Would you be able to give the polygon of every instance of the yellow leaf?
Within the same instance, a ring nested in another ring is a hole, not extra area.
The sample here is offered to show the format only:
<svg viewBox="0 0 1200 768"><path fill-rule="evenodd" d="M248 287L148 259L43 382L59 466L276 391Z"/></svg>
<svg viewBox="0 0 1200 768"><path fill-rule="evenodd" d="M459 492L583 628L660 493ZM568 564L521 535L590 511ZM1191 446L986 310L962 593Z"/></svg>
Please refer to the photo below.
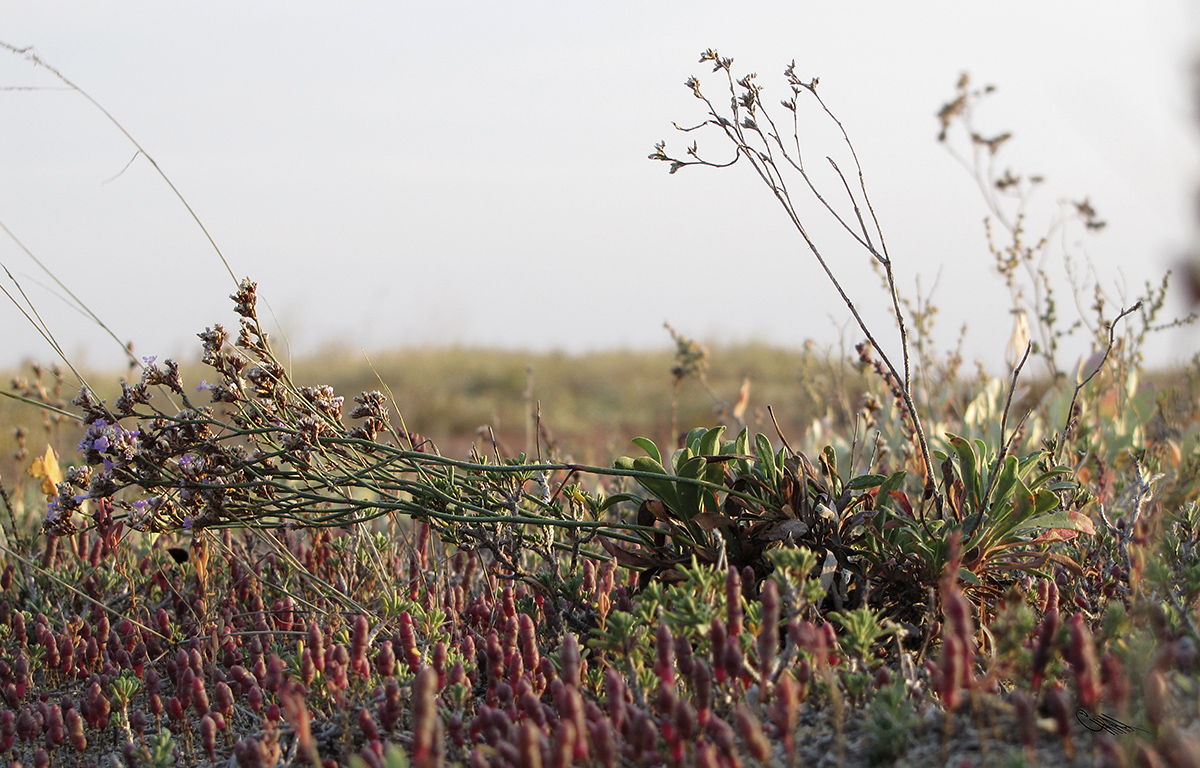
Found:
<svg viewBox="0 0 1200 768"><path fill-rule="evenodd" d="M53 448L48 445L44 456L34 460L27 471L30 476L41 480L41 489L48 498L57 498L57 485L63 481L64 477Z"/></svg>

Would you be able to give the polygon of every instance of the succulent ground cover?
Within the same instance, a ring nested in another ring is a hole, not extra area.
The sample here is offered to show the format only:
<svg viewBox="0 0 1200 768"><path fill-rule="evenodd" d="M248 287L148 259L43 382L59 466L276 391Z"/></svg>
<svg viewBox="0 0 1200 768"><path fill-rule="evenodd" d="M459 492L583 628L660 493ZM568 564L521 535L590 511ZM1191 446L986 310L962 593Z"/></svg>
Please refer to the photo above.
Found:
<svg viewBox="0 0 1200 768"><path fill-rule="evenodd" d="M750 428L745 394L689 430L674 409L669 440L633 437L629 454L599 465L574 462L534 424L531 450L514 454L488 434L457 459L407 426L388 388L346 394L318 382L302 382L278 357L257 315L257 285L242 279L233 297L237 329L215 325L199 333L206 378L187 382L175 361L135 360L142 374L106 399L87 382L69 404L37 378L16 382L14 396L43 411L78 450L27 452L20 477L5 477L0 579L0 755L19 765L713 766L1018 765L1200 765L1197 599L1200 595L1198 363L1162 387L1144 384L1140 344L1159 327L1167 281L1115 311L1097 290L1091 316L1063 330L1039 259L1047 240L1027 245L1020 218L1008 220L997 197L993 251L1018 311L1008 375L963 379L959 359L932 351L930 306L901 297L864 187L845 183L849 216L825 205L878 267L894 311L902 356L889 356L865 323L856 358L837 362L857 384L842 430L820 424L800 435ZM733 143L733 161L707 162L694 143L680 161L659 144L652 157L680 168L750 163L858 318L855 307L793 206L787 172L824 203L796 150L766 114L753 75L734 80L731 61L710 50L702 57L730 86L730 113L687 81L708 112L702 125ZM982 96L964 79L942 113L943 141L960 126L974 151L991 158L1003 142L970 129L970 104ZM705 382L706 351L672 328L677 350L670 373L675 390ZM1059 364L1059 345L1077 328L1090 329L1093 357L1069 373ZM787 69L789 114L817 89ZM1031 357L1045 369L1032 396L1017 394ZM1071 214L1088 231L1103 226L1085 200ZM1022 181L1008 172L990 186L1019 196Z"/></svg>

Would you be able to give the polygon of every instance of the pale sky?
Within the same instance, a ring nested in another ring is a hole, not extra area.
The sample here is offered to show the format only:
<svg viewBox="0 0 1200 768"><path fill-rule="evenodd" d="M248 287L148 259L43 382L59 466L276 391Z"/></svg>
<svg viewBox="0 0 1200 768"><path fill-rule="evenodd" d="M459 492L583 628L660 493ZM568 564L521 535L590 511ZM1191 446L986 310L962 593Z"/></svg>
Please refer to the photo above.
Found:
<svg viewBox="0 0 1200 768"><path fill-rule="evenodd" d="M1004 2L561 2L0 2L0 41L34 50L103 105L157 161L202 219L238 275L254 278L297 355L333 344L375 351L401 346L453 344L568 350L668 347L663 321L702 341L829 345L860 340L845 310L773 199L742 164L726 170L686 169L674 175L646 157L659 139L680 153L689 141L671 127L703 120L702 106L682 84L696 74L715 97L719 84L697 57L708 46L734 58L735 72L756 71L769 106L787 95L781 72L792 59L803 77L820 76L820 92L855 142L904 292L937 284L938 336L948 346L968 322L966 356L1001 366L1011 326L1007 292L991 266L982 223L986 211L973 181L936 141L938 112L962 71L999 89L975 115L982 133L1014 132L1000 163L1048 179L1030 207L1036 235L1062 200L1089 198L1109 227L1096 236L1068 229L1067 247L1112 295L1137 293L1194 244L1199 137L1192 123L1190 63L1197 50L1195 3L1032 0ZM17 55L1 53L0 95L0 220L139 354L194 358L197 332L218 321L234 327L231 279L196 225L144 158L125 137L77 93L53 89L61 84ZM0 254L70 355L94 365L120 365L120 348L74 309L9 238L2 239ZM880 334L888 338L885 297L853 243L814 219L813 232ZM53 356L15 307L0 306L0 366ZM1153 363L1188 358L1200 349L1199 329L1162 333L1150 350ZM1050 262L1067 322L1077 317L1059 259ZM845 153L826 133L815 133L807 156ZM699 136L716 158L730 154L716 136Z"/></svg>

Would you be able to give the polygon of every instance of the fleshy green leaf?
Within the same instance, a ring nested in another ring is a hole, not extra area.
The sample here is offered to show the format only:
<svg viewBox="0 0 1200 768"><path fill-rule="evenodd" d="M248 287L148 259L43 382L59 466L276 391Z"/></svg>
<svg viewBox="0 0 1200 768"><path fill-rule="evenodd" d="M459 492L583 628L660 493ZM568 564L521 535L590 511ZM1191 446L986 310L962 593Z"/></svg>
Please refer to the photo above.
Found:
<svg viewBox="0 0 1200 768"><path fill-rule="evenodd" d="M867 474L852 478L846 485L846 489L853 491L863 490L880 486L889 478L881 474Z"/></svg>
<svg viewBox="0 0 1200 768"><path fill-rule="evenodd" d="M643 450L652 458L661 465L662 463L662 457L660 452L656 445L651 439L644 437L636 437L631 441Z"/></svg>

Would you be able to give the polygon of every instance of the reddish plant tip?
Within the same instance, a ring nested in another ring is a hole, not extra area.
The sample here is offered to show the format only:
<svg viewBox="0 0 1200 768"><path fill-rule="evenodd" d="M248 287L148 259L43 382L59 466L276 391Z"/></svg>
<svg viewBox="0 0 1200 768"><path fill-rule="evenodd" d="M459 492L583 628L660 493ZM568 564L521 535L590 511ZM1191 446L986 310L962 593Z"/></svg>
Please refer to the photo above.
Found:
<svg viewBox="0 0 1200 768"><path fill-rule="evenodd" d="M385 678L390 677L395 673L396 663L396 659L393 647L392 641L386 640L381 643L380 648L376 655L375 662L376 671L380 676Z"/></svg>
<svg viewBox="0 0 1200 768"><path fill-rule="evenodd" d="M1075 719L1074 710L1070 703L1069 697L1060 684L1056 683L1046 692L1046 703L1055 722L1058 734L1062 738L1068 759L1074 759L1074 746L1071 734L1071 722Z"/></svg>
<svg viewBox="0 0 1200 768"><path fill-rule="evenodd" d="M360 659L365 660L369 637L369 626L367 618L361 614L356 617L353 627L351 646L351 657L356 662Z"/></svg>
<svg viewBox="0 0 1200 768"><path fill-rule="evenodd" d="M263 679L263 687L267 690L273 692L278 692L281 687L286 681L286 663L277 655L273 653L266 665L266 673Z"/></svg>
<svg viewBox="0 0 1200 768"><path fill-rule="evenodd" d="M195 711L198 716L204 716L209 710L209 702L206 687L204 681L199 678L193 678L191 686L191 702Z"/></svg>
<svg viewBox="0 0 1200 768"><path fill-rule="evenodd" d="M1144 696L1147 718L1156 729L1160 728L1164 723L1168 706L1169 694L1165 677L1159 669L1151 669L1146 677L1144 685Z"/></svg>
<svg viewBox="0 0 1200 768"><path fill-rule="evenodd" d="M218 729L214 720L210 715L206 714L201 718L200 725L200 733L202 746L210 761L215 760L216 735Z"/></svg>
<svg viewBox="0 0 1200 768"><path fill-rule="evenodd" d="M744 616L742 608L742 578L736 567L730 565L726 579L726 602L727 616L726 621L729 634L739 636L744 631L743 622Z"/></svg>
<svg viewBox="0 0 1200 768"><path fill-rule="evenodd" d="M542 733L536 725L528 720L524 720L521 725L519 730L517 748L519 759L519 765L523 766L540 768L542 764Z"/></svg>
<svg viewBox="0 0 1200 768"><path fill-rule="evenodd" d="M1056 608L1046 613L1040 626L1032 657L1033 685L1035 689L1040 686L1045 668L1051 657L1055 644L1055 640L1060 623L1060 616Z"/></svg>
<svg viewBox="0 0 1200 768"><path fill-rule="evenodd" d="M568 768L573 765L577 732L574 723L566 720L561 720L555 730L550 755L550 768Z"/></svg>
<svg viewBox="0 0 1200 768"><path fill-rule="evenodd" d="M422 668L418 673L413 685L412 703L413 719L413 764L419 768L432 765L438 722L436 707L436 672L430 668Z"/></svg>
<svg viewBox="0 0 1200 768"><path fill-rule="evenodd" d="M398 618L399 629L398 634L400 650L404 660L414 673L420 670L421 664L421 654L417 646L414 622L409 612L403 611Z"/></svg>
<svg viewBox="0 0 1200 768"><path fill-rule="evenodd" d="M735 718L739 735L750 754L761 763L767 763L771 756L771 746L762 729L761 725L757 719L744 704L739 703L735 712Z"/></svg>
<svg viewBox="0 0 1200 768"><path fill-rule="evenodd" d="M712 654L712 666L717 683L723 682L726 676L724 663L724 659L727 634L725 624L718 618L713 618L709 634Z"/></svg>
<svg viewBox="0 0 1200 768"><path fill-rule="evenodd" d="M234 756L240 768L265 768L264 752L261 743L252 737L248 737L237 742L234 747Z"/></svg>
<svg viewBox="0 0 1200 768"><path fill-rule="evenodd" d="M233 717L234 703L234 698L232 690L229 685L222 681L216 684L214 693L215 705L215 709L227 718Z"/></svg>
<svg viewBox="0 0 1200 768"><path fill-rule="evenodd" d="M380 735L378 727L370 713L366 708L361 708L358 713L358 725L364 736L370 741L379 739Z"/></svg>
<svg viewBox="0 0 1200 768"><path fill-rule="evenodd" d="M523 664L526 669L533 670L539 668L540 656L536 640L536 630L532 618L527 614L522 613L519 618L518 644L522 657Z"/></svg>
<svg viewBox="0 0 1200 768"><path fill-rule="evenodd" d="M324 667L325 656L324 635L314 618L308 625L306 639L307 646L306 650L311 651L311 659L314 664L317 671L323 671Z"/></svg>
<svg viewBox="0 0 1200 768"><path fill-rule="evenodd" d="M657 629L656 644L657 659L654 669L664 687L673 686L675 680L674 641L671 631L665 622L660 622Z"/></svg>
<svg viewBox="0 0 1200 768"><path fill-rule="evenodd" d="M302 748L308 753L314 752L315 746L311 730L311 718L306 702L304 689L298 684L293 683L285 686L279 693L280 702L283 714L291 725Z"/></svg>
<svg viewBox="0 0 1200 768"><path fill-rule="evenodd" d="M1099 702L1101 690L1098 666L1093 639L1082 615L1077 613L1069 620L1070 632L1069 661L1075 672L1076 686L1080 705L1093 712Z"/></svg>
<svg viewBox="0 0 1200 768"><path fill-rule="evenodd" d="M16 738L16 715L10 710L4 710L0 712L0 751L7 751L12 748Z"/></svg>
<svg viewBox="0 0 1200 768"><path fill-rule="evenodd" d="M726 639L726 647L723 660L724 664L725 673L731 681L736 681L742 676L743 668L743 656L740 644L736 636L731 636Z"/></svg>
<svg viewBox="0 0 1200 768"><path fill-rule="evenodd" d="M779 631L780 597L778 585L773 579L767 579L764 584L760 598L762 610L762 625L757 640L757 646L760 674L763 680L769 679L774 664L779 642Z"/></svg>
<svg viewBox="0 0 1200 768"><path fill-rule="evenodd" d="M42 730L42 724L32 708L27 706L22 709L20 714L16 720L16 733L19 739L23 742L30 742L40 737Z"/></svg>
<svg viewBox="0 0 1200 768"><path fill-rule="evenodd" d="M581 658L579 645L575 636L570 633L565 633L560 651L560 665L564 683L577 689L581 686Z"/></svg>
<svg viewBox="0 0 1200 768"><path fill-rule="evenodd" d="M58 704L50 706L47 710L47 715L45 719L45 734L47 747L52 750L60 744L65 742L66 738L66 729L61 708Z"/></svg>
<svg viewBox="0 0 1200 768"><path fill-rule="evenodd" d="M304 648L301 655L300 664L300 678L304 685L310 685L316 677L317 667L316 658L311 648ZM266 668L260 659L259 664L262 664L262 675L255 674L256 678L260 681L265 680L266 672ZM322 656L321 666L324 666L324 660Z"/></svg>
<svg viewBox="0 0 1200 768"><path fill-rule="evenodd" d="M24 613L17 611L12 614L11 623L12 638L16 641L18 645L25 645L27 641L26 626L26 622Z"/></svg>

